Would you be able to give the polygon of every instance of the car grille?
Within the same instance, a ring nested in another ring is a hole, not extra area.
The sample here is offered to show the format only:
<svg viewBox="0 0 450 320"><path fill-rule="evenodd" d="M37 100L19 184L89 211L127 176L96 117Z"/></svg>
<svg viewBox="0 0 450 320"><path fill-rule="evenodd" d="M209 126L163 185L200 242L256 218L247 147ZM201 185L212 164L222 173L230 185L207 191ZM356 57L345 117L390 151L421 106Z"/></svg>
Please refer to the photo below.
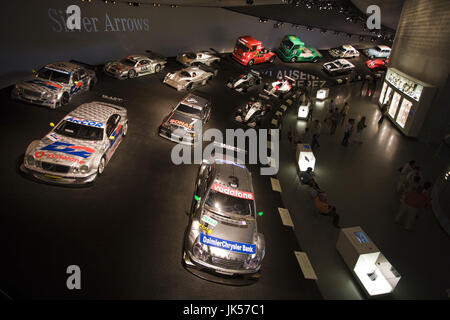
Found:
<svg viewBox="0 0 450 320"><path fill-rule="evenodd" d="M65 165L53 164L54 163L45 162L41 162L42 169L46 170L47 171L59 173L68 173L70 169L70 167Z"/></svg>
<svg viewBox="0 0 450 320"><path fill-rule="evenodd" d="M39 92L34 91L26 89L24 89L23 92L26 95L32 97L39 98L41 97L41 93Z"/></svg>
<svg viewBox="0 0 450 320"><path fill-rule="evenodd" d="M242 261L234 260L230 260L214 257L212 257L212 263L217 266L220 267L228 269L235 269L233 270L241 269L243 265L243 263Z"/></svg>

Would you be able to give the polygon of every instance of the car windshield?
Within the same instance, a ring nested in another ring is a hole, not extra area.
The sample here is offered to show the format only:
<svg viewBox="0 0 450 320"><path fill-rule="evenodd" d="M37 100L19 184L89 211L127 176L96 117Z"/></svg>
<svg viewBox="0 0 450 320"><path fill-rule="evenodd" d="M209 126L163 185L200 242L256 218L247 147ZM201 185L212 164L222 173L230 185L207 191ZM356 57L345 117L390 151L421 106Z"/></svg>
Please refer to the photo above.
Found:
<svg viewBox="0 0 450 320"><path fill-rule="evenodd" d="M64 83L68 84L70 80L70 74L44 68L38 72L37 77L42 78L40 79L51 80L57 82Z"/></svg>
<svg viewBox="0 0 450 320"><path fill-rule="evenodd" d="M235 197L222 193L212 190L211 189L205 203L208 208L213 211L220 213L230 215L234 215L247 216L253 214L253 200L244 199Z"/></svg>
<svg viewBox="0 0 450 320"><path fill-rule="evenodd" d="M74 138L80 139L91 140L103 140L103 128L94 127L80 124L64 120L56 127L54 131L59 134Z"/></svg>
<svg viewBox="0 0 450 320"><path fill-rule="evenodd" d="M125 58L126 59L122 59L120 62L125 65L133 67L135 66L136 62Z"/></svg>
<svg viewBox="0 0 450 320"><path fill-rule="evenodd" d="M182 77L191 77L191 75L186 71L181 71L180 74Z"/></svg>
<svg viewBox="0 0 450 320"><path fill-rule="evenodd" d="M239 41L237 41L235 47L244 52L248 52L249 50L250 49Z"/></svg>
<svg viewBox="0 0 450 320"><path fill-rule="evenodd" d="M288 39L286 39L282 41L283 46L287 49L290 50L294 44L293 43L293 42Z"/></svg>
<svg viewBox="0 0 450 320"><path fill-rule="evenodd" d="M192 52L188 52L188 53L183 54L190 59L194 59L198 56L196 54Z"/></svg>
<svg viewBox="0 0 450 320"><path fill-rule="evenodd" d="M193 115L201 116L201 110L197 109L185 104L181 103L180 103L177 108L177 111L188 114Z"/></svg>

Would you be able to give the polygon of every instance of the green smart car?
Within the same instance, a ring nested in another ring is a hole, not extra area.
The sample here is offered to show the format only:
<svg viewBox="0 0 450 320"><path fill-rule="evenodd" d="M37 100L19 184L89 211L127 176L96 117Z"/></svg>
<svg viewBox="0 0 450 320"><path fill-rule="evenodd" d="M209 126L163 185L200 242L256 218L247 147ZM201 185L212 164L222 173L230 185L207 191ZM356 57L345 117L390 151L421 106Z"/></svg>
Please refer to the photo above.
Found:
<svg viewBox="0 0 450 320"><path fill-rule="evenodd" d="M279 47L276 51L278 55L283 61L288 62L295 62L299 61L302 62L318 62L323 56L319 53L317 49L307 46L295 35L286 35L281 42Z"/></svg>

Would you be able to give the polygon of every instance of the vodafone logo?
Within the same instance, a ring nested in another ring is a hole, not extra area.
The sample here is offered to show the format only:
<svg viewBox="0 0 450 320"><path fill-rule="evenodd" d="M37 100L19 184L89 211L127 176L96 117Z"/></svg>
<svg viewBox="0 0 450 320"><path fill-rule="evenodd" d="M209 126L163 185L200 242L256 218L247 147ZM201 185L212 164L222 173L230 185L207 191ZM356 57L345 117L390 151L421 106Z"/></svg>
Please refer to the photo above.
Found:
<svg viewBox="0 0 450 320"><path fill-rule="evenodd" d="M235 197L244 199L253 200L254 200L253 194L249 192L246 192L226 187L216 183L213 183L211 187L212 190L225 194Z"/></svg>

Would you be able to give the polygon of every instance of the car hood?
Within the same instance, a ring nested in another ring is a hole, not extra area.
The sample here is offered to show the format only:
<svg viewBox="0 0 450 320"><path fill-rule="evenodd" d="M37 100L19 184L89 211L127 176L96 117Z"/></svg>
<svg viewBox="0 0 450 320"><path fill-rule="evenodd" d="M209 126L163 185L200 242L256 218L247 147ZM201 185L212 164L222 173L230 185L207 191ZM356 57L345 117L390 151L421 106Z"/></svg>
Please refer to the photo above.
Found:
<svg viewBox="0 0 450 320"><path fill-rule="evenodd" d="M183 64L189 64L195 59L192 59L183 54L182 54L178 56L178 61Z"/></svg>
<svg viewBox="0 0 450 320"><path fill-rule="evenodd" d="M181 75L180 72L174 72L170 77L170 79L176 82L188 82L192 80L192 78L190 77L186 77Z"/></svg>
<svg viewBox="0 0 450 320"><path fill-rule="evenodd" d="M88 164L102 148L102 141L90 141L66 137L52 132L47 135L36 144L33 149L29 151L37 160L67 165L71 165L75 163L80 164Z"/></svg>
<svg viewBox="0 0 450 320"><path fill-rule="evenodd" d="M42 92L40 93L47 92L54 93L60 91L64 88L63 84L37 78L38 79L34 79L20 82L18 85L21 88L34 91L37 92Z"/></svg>
<svg viewBox="0 0 450 320"><path fill-rule="evenodd" d="M107 64L107 68L112 68L118 71L119 72L123 72L131 70L133 67L126 65L118 61L112 61L114 62L110 62Z"/></svg>
<svg viewBox="0 0 450 320"><path fill-rule="evenodd" d="M169 116L167 120L166 119L166 123L171 125L172 126L184 129L189 131L193 131L195 123L200 120L198 118L190 116L181 112L173 111Z"/></svg>

